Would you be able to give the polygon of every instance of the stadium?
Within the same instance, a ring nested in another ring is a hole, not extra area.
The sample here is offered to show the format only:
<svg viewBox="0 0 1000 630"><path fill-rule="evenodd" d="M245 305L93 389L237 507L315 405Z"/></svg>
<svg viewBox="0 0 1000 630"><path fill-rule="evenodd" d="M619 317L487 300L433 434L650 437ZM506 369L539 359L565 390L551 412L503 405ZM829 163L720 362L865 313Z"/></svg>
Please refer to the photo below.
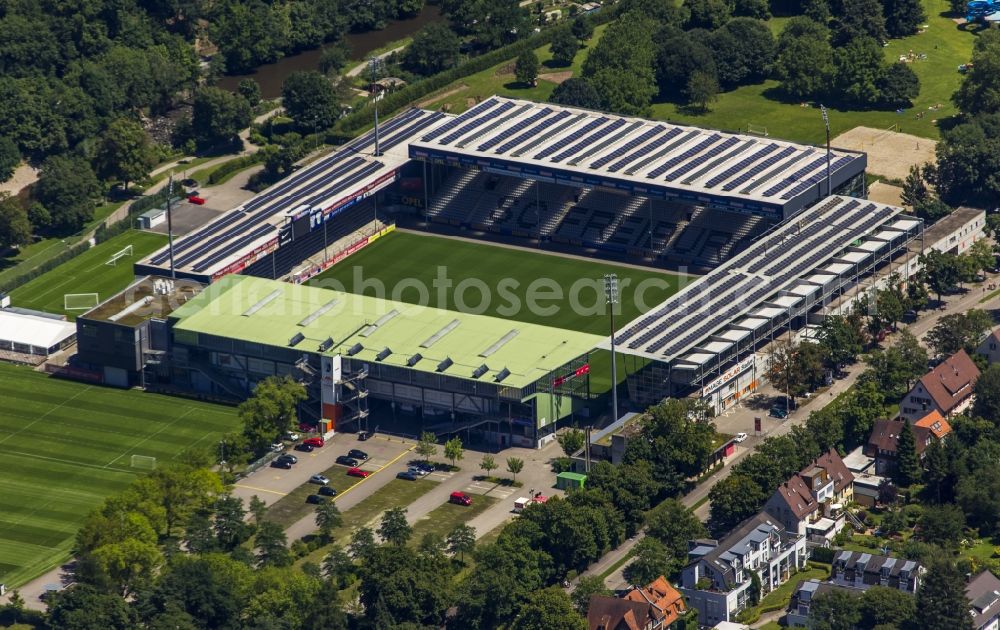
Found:
<svg viewBox="0 0 1000 630"><path fill-rule="evenodd" d="M136 264L137 285L78 319L81 367L102 373L105 381L244 398L256 380L270 374L292 374L309 387L303 414L347 431L383 422L444 433L463 431L497 446L537 444L551 438L560 422L577 422L601 411L592 382L604 377L607 349L623 355L629 403L636 408L669 396L698 396L720 412L756 388L766 374L774 340L803 330L892 275L909 276L922 247L922 222L891 206L865 201L865 154L492 96L458 116L414 108L317 161ZM581 277L600 281L600 269L653 274L666 286L654 304L640 308L624 292L612 337L602 294L600 312L573 319L559 315L540 320L530 312L465 314L440 304L412 308L413 297L372 295L356 288L305 286L331 278L347 258L374 260L365 269L390 286L419 274L407 257L427 267L461 249L466 274L494 280L510 269L497 269L498 252L511 250L530 263L516 271L522 284L544 277L549 266L572 257ZM127 361L113 363L103 340L121 337ZM135 307L135 294L149 300L150 282L162 289L151 305ZM405 237L407 248L381 260L378 254Z"/></svg>

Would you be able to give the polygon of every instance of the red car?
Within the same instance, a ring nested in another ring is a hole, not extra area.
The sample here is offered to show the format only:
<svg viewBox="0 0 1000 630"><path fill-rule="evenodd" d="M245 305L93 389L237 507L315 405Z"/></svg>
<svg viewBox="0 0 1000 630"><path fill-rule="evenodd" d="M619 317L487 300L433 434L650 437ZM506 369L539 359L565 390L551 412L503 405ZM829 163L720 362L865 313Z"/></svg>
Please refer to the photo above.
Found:
<svg viewBox="0 0 1000 630"><path fill-rule="evenodd" d="M449 502L465 506L472 506L472 500L470 496L464 493L456 491L457 492L452 492L449 498Z"/></svg>
<svg viewBox="0 0 1000 630"><path fill-rule="evenodd" d="M193 204L198 205L205 205L205 199L195 195L193 195L188 197L188 201Z"/></svg>
<svg viewBox="0 0 1000 630"><path fill-rule="evenodd" d="M316 447L324 447L325 442L323 437L311 437L303 440L302 444L311 446Z"/></svg>
<svg viewBox="0 0 1000 630"><path fill-rule="evenodd" d="M371 473L356 467L348 469L346 473L348 476L364 478L367 478Z"/></svg>

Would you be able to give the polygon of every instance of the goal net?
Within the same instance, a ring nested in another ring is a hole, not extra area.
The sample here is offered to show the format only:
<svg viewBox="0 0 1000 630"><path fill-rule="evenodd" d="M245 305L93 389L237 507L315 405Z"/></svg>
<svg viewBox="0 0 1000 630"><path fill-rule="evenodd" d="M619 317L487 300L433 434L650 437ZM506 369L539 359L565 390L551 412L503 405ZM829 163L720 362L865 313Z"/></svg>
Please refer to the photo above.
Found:
<svg viewBox="0 0 1000 630"><path fill-rule="evenodd" d="M99 297L98 293L83 293L79 294L64 294L64 310L86 310L96 307L99 303Z"/></svg>
<svg viewBox="0 0 1000 630"><path fill-rule="evenodd" d="M156 457L139 455L131 455L131 467L144 470L154 470L156 467Z"/></svg>
<svg viewBox="0 0 1000 630"><path fill-rule="evenodd" d="M748 134L756 135L764 137L768 137L769 136L767 127L758 125L748 124L747 129Z"/></svg>
<svg viewBox="0 0 1000 630"><path fill-rule="evenodd" d="M121 250L112 255L105 264L112 266L116 266L118 261L123 258L127 257L131 257L133 253L133 248L131 244Z"/></svg>

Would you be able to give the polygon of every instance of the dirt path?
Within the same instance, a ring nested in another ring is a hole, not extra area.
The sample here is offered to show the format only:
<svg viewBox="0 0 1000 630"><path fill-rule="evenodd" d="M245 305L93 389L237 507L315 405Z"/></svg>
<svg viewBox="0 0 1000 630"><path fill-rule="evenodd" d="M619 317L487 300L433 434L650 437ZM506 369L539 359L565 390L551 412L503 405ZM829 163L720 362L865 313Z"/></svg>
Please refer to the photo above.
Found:
<svg viewBox="0 0 1000 630"><path fill-rule="evenodd" d="M426 107L435 102L449 97L467 88L466 84L462 83L455 87L444 92L433 95L414 104L417 107L422 108Z"/></svg>
<svg viewBox="0 0 1000 630"><path fill-rule="evenodd" d="M38 169L26 164L21 164L14 172L10 179L0 184L0 192L8 192L12 195L17 195L23 188L36 182L38 178Z"/></svg>

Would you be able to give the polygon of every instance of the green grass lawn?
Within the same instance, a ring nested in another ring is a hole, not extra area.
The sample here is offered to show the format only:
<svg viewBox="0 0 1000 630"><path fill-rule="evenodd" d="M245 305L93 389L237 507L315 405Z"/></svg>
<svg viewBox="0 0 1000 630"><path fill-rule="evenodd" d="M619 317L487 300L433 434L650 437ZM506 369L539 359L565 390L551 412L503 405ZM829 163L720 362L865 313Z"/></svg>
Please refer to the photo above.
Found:
<svg viewBox="0 0 1000 630"><path fill-rule="evenodd" d="M409 303L420 303L425 296L430 306L495 315L513 305L520 305L502 316L509 319L604 335L609 329L609 319L604 313L603 274L613 272L618 274L622 300L616 325L624 324L677 291L681 277L656 270L625 267L602 261L574 259L428 235L395 232L388 235L312 280L312 284L376 296L383 287L383 296ZM436 283L440 266L451 283L450 288L440 282ZM528 289L538 279L548 282L542 291ZM536 300L527 299L530 294L539 295Z"/></svg>
<svg viewBox="0 0 1000 630"><path fill-rule="evenodd" d="M4 480L0 497L0 580L14 588L68 559L74 534L84 517L107 496L124 488L142 471L131 467L131 454L156 457L160 463L172 459L188 447L213 444L219 436L237 426L235 409L135 391L106 388L47 377L30 369L0 364L0 479Z"/></svg>
<svg viewBox="0 0 1000 630"><path fill-rule="evenodd" d="M13 305L67 315L71 318L84 311L65 311L64 306L64 293L97 293L102 301L127 286L134 278L133 263L166 244L166 235L130 230L98 245L13 291L11 297ZM106 264L109 258L129 245L133 245L133 254L120 259L115 266Z"/></svg>
<svg viewBox="0 0 1000 630"><path fill-rule="evenodd" d="M306 502L307 497L318 492L320 486L307 482L298 487L276 502L269 507L266 515L266 519L280 524L283 528L287 528L308 514L315 512L315 506ZM330 479L329 486L335 488L339 495L359 482L359 478L346 476L346 467L336 465L321 473ZM299 453L294 453L298 458L306 457L307 455Z"/></svg>
<svg viewBox="0 0 1000 630"><path fill-rule="evenodd" d="M488 509L499 501L497 497L475 495L471 506L462 506L450 503L445 503L434 509L414 524L410 544L416 546L424 536L432 533L444 538L458 525L464 524Z"/></svg>
<svg viewBox="0 0 1000 630"><path fill-rule="evenodd" d="M151 185L161 181L171 175L183 179L190 177L191 170L210 160L215 159L220 156L203 156L194 158L188 160L149 178L149 184Z"/></svg>
<svg viewBox="0 0 1000 630"><path fill-rule="evenodd" d="M824 580L828 578L830 574L829 566L810 563L807 567L793 576L786 582L763 597L757 607L763 611L779 610L787 607L792 595L799 585L805 581L812 579Z"/></svg>
<svg viewBox="0 0 1000 630"><path fill-rule="evenodd" d="M261 163L255 163L249 164L242 168L231 172L227 174L220 180L210 184L209 179L213 173L223 166L234 160L242 159L244 156L238 156L230 160L225 161L215 165L201 169L189 174L189 177L198 181L201 186L206 187L220 185L228 181L237 174L255 166L259 166Z"/></svg>

